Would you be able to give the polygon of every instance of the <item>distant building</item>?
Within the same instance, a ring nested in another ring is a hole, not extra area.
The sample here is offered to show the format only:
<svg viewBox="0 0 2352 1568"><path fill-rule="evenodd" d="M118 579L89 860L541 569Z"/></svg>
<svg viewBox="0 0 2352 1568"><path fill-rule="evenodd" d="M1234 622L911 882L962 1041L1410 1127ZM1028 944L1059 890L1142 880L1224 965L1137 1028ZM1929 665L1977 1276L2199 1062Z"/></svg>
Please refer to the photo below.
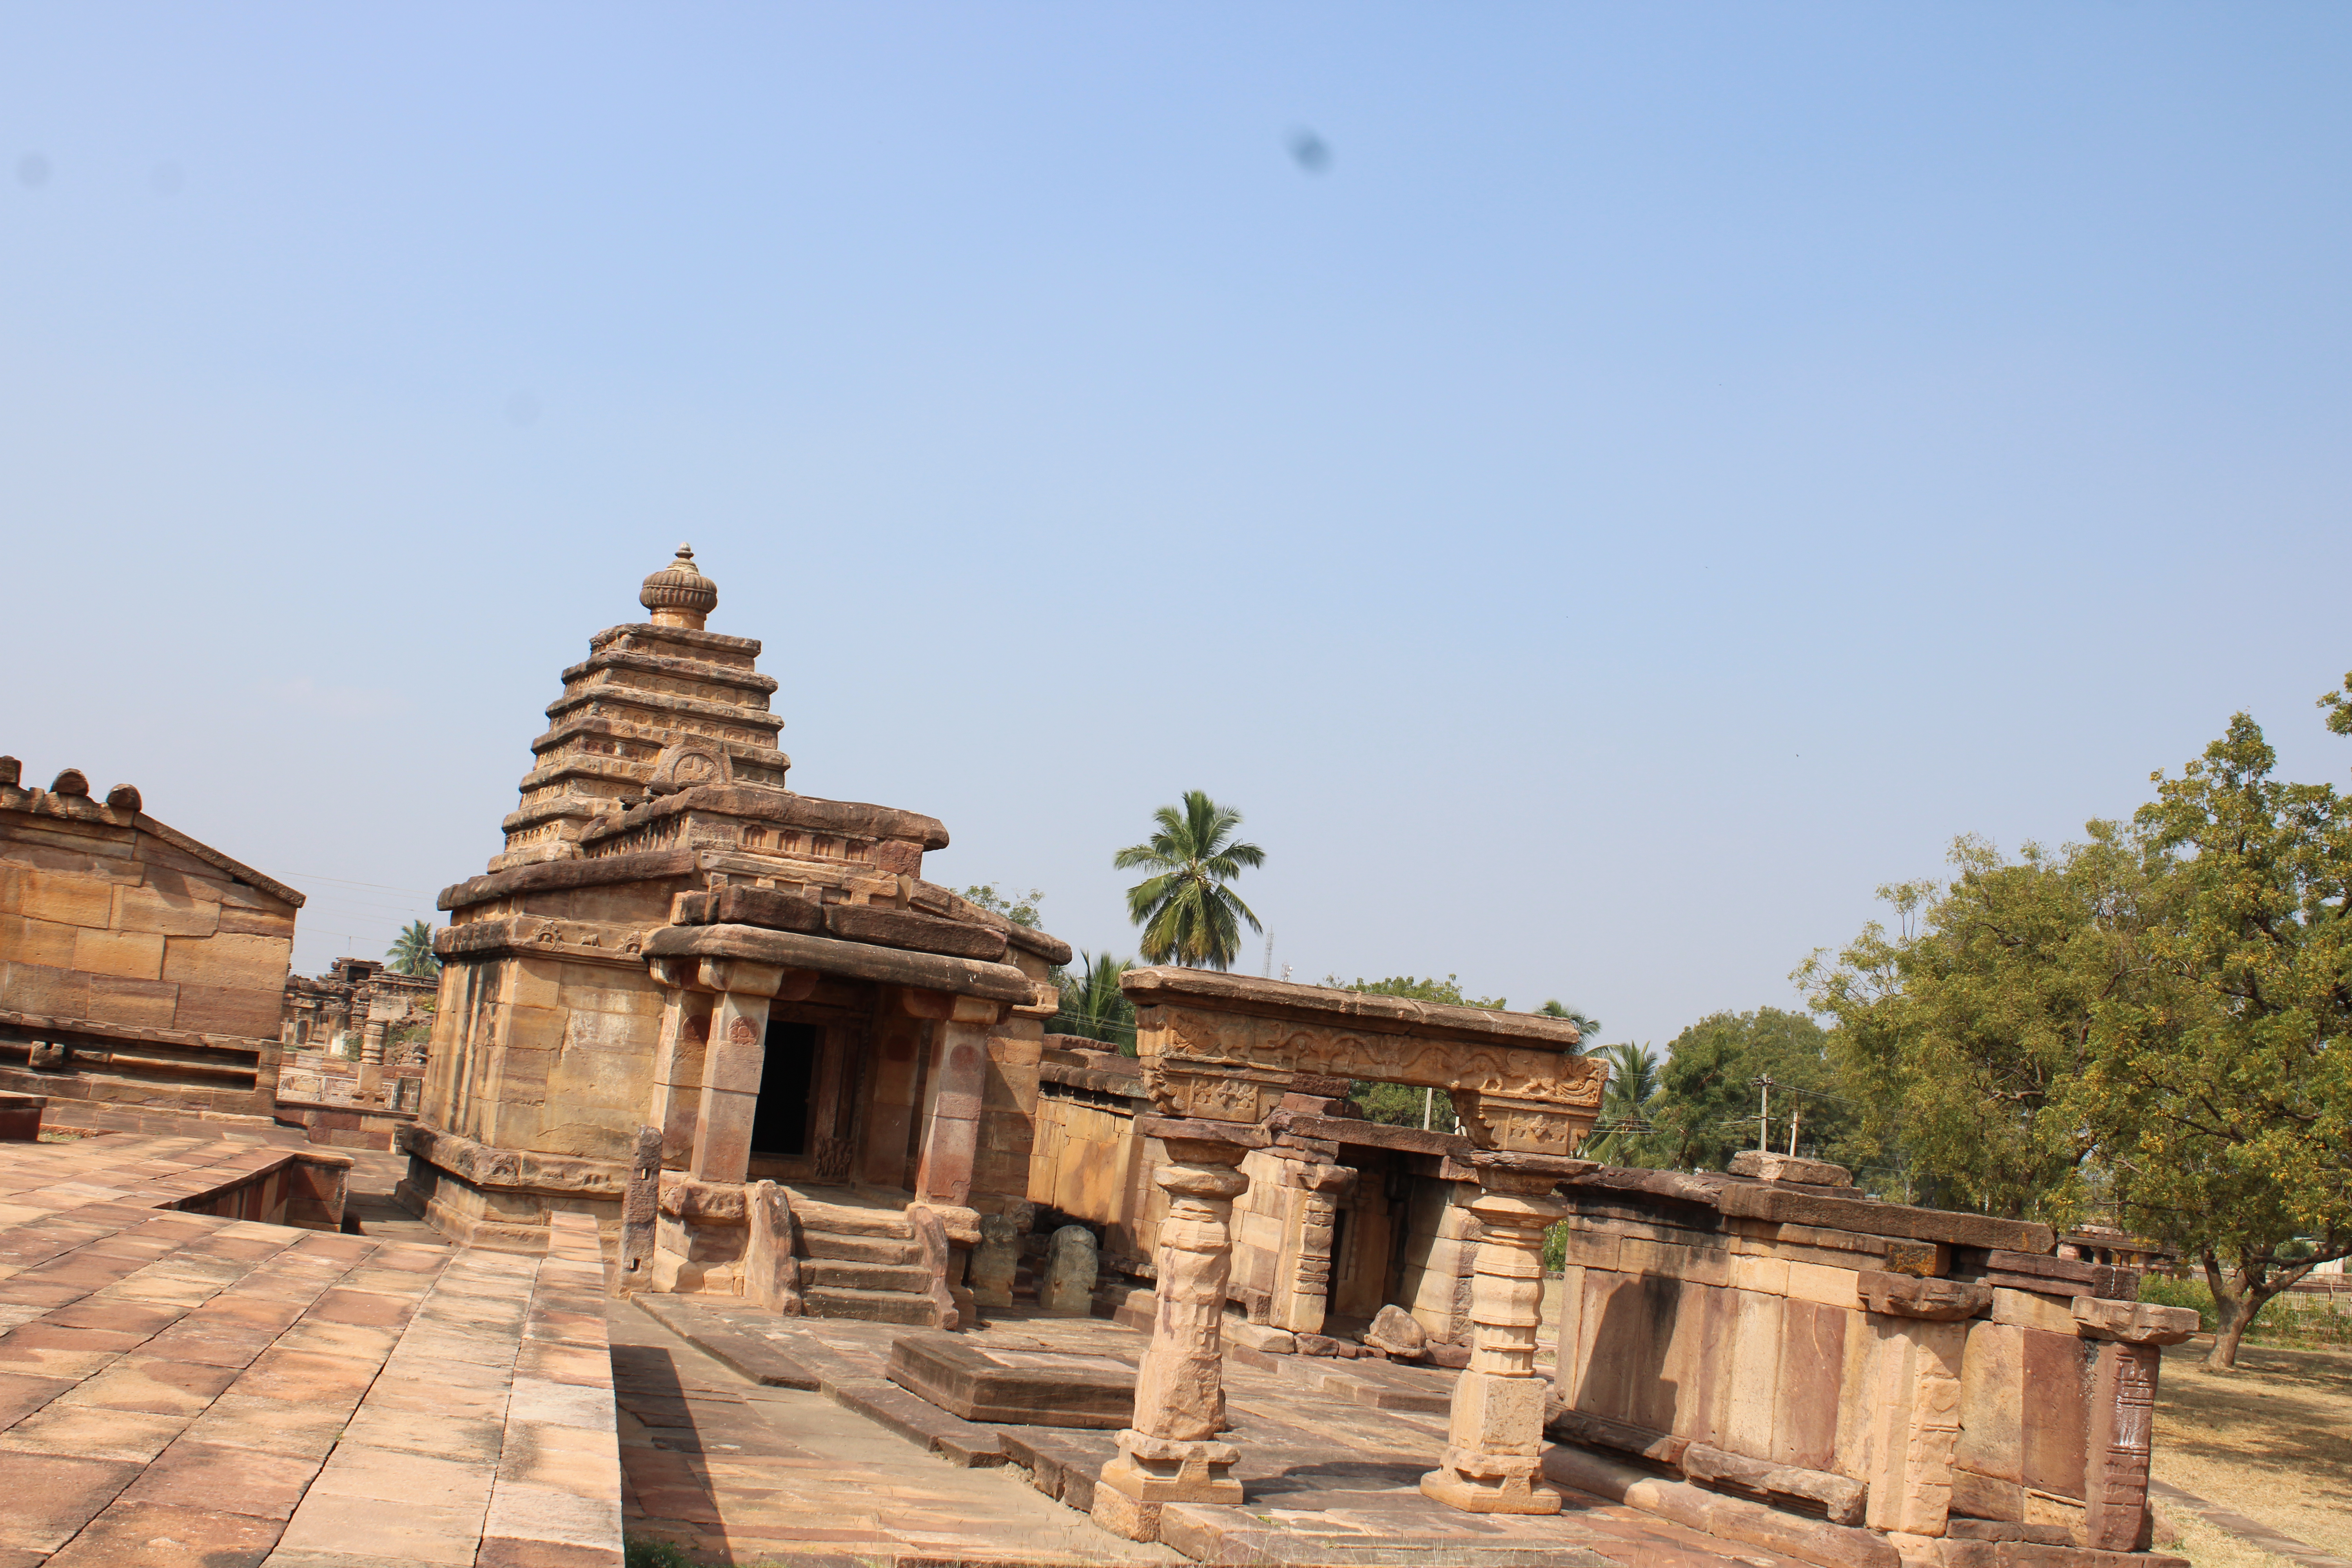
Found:
<svg viewBox="0 0 2352 1568"><path fill-rule="evenodd" d="M205 1113L268 1117L274 1111L280 1011L301 893L146 816L137 789L119 784L99 802L79 770L64 769L47 790L23 788L18 759L0 756L0 1088L67 1099Z"/></svg>

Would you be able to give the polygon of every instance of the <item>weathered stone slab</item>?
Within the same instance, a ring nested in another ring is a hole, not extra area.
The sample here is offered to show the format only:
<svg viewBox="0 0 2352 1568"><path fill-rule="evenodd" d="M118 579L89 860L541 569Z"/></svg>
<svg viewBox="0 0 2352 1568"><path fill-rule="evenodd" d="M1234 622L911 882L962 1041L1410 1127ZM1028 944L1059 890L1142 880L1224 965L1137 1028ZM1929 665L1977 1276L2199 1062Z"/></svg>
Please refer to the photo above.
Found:
<svg viewBox="0 0 2352 1568"><path fill-rule="evenodd" d="M1135 1371L1116 1360L1041 1352L983 1349L968 1339L946 1332L919 1332L893 1340L887 1371L890 1381L967 1421L1113 1430L1126 1426L1134 1407Z"/></svg>

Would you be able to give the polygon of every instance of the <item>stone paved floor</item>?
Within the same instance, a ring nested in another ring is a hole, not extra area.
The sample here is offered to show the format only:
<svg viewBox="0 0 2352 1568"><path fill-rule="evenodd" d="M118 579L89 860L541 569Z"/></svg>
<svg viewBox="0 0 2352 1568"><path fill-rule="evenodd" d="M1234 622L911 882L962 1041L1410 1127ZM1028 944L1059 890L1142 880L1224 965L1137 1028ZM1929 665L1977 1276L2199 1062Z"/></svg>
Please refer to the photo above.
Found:
<svg viewBox="0 0 2352 1568"><path fill-rule="evenodd" d="M1076 1534L1023 1535L1027 1511L961 1511L961 1499L1001 1498L1023 1478L1065 1500L1042 1517L1065 1532L1084 1522L1094 1473L1113 1450L1109 1432L1000 1426L1017 1457L1004 1470L963 1470L811 1394L760 1387L698 1352L646 1316L620 1307L612 1321L632 1531L676 1539L714 1563L803 1560L786 1554L838 1552L837 1562L1013 1562L1114 1561L1139 1549L1098 1534L1089 1547ZM1417 1483L1444 1445L1444 1416L1433 1410L1380 1409L1372 1401L1434 1405L1448 1385L1444 1373L1381 1363L1281 1356L1228 1367L1227 1389L1246 1501L1238 1509L1192 1509L1173 1540L1189 1558L1213 1563L1476 1568L1804 1568L1791 1559L1697 1534L1644 1513L1577 1493L1554 1519L1467 1516L1422 1497ZM728 1323L759 1334L853 1404L880 1378L896 1328L835 1321L781 1320L730 1310ZM1145 1336L1110 1322L1003 1313L974 1342L1134 1361ZM828 1455L862 1427L856 1468L813 1498L748 1489L754 1474L774 1480L790 1470L711 1459L725 1441L767 1449L822 1478L835 1473L828 1458L793 1461L793 1454ZM810 1533L770 1536L738 1530L752 1506ZM646 1414L695 1434L665 1447ZM661 1383L664 1366L692 1370L674 1386Z"/></svg>
<svg viewBox="0 0 2352 1568"><path fill-rule="evenodd" d="M886 1563L929 1561L1071 1564L1181 1563L1169 1550L1119 1541L1033 1489L1010 1470L955 1468L818 1394L762 1386L742 1378L624 1301L609 1314L628 1534L676 1543L708 1563Z"/></svg>
<svg viewBox="0 0 2352 1568"><path fill-rule="evenodd" d="M0 1146L0 1568L134 1564L136 1568L386 1568L396 1565L617 1564L617 1473L593 1229L540 1259L318 1232L175 1211L167 1205L282 1149L247 1141L105 1134L74 1142Z"/></svg>

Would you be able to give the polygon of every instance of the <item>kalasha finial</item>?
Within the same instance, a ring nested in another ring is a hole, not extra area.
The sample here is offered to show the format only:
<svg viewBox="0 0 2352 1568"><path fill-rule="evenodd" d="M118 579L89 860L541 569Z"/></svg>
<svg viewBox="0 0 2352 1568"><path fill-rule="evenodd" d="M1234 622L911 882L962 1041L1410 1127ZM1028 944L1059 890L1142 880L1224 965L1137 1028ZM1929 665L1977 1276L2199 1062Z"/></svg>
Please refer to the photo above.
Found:
<svg viewBox="0 0 2352 1568"><path fill-rule="evenodd" d="M719 602L716 584L695 568L691 545L681 543L671 564L646 578L640 591L640 604L652 612L653 625L703 630L707 616Z"/></svg>

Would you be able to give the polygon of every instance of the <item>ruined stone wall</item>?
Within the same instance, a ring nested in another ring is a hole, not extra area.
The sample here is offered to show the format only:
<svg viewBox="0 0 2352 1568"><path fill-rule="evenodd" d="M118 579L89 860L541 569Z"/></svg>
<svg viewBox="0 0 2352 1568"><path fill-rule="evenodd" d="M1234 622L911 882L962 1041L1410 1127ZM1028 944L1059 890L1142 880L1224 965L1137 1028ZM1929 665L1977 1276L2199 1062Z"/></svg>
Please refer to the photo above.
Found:
<svg viewBox="0 0 2352 1568"><path fill-rule="evenodd" d="M121 787L101 806L70 773L50 792L16 788L14 759L0 759L0 1076L10 1089L37 1079L34 1093L267 1115L274 1089L278 1015L300 895L142 815L136 792Z"/></svg>
<svg viewBox="0 0 2352 1568"><path fill-rule="evenodd" d="M2123 1551L2143 1548L2147 1430L2130 1401L2152 1398L2156 1345L2190 1331L2172 1310L2136 1303L2137 1274L2056 1258L2047 1226L1867 1202L1835 1186L1602 1170L1570 1184L1553 1435L1679 1468L1691 1479L1882 1532L1941 1539L1959 1518L1972 1532Z"/></svg>

